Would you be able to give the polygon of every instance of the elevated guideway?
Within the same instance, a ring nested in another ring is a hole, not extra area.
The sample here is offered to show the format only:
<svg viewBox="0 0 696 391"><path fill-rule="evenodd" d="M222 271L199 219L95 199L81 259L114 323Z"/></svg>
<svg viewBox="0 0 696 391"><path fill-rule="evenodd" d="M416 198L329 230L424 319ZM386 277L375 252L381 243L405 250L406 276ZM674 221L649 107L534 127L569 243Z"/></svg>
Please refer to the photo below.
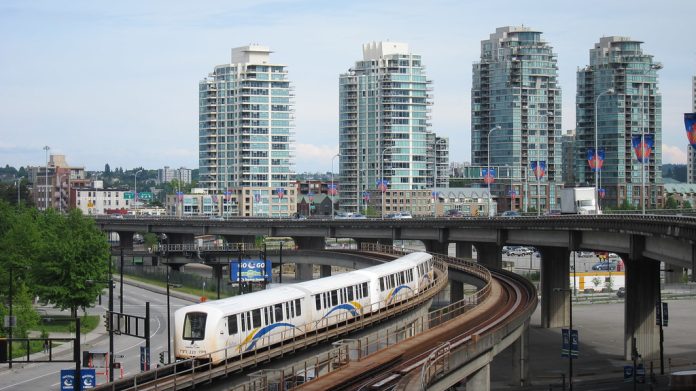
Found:
<svg viewBox="0 0 696 391"><path fill-rule="evenodd" d="M373 325L399 316L430 301L447 283L447 267L441 262L435 261L435 280L418 294L407 297L398 303L372 312L366 311L358 317L348 316L347 312L335 315L337 324L302 335L296 328L282 332L287 334L280 343L267 348L252 350L218 365L212 365L206 357L183 361L138 374L129 378L98 386L97 390L179 390L233 375L238 377L261 364L283 356L289 355L312 346L334 340L353 331L365 329ZM404 254L400 252L379 253L370 248L365 248L374 258L392 259ZM229 352L234 352L236 347L228 347Z"/></svg>

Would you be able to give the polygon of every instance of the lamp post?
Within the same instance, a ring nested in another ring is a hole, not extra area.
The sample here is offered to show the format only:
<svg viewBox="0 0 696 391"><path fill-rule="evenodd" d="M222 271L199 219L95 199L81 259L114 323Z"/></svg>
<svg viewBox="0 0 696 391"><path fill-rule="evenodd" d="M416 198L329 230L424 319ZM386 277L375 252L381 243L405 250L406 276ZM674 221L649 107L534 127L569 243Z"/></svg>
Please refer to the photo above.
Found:
<svg viewBox="0 0 696 391"><path fill-rule="evenodd" d="M595 214L598 215L599 213L599 201L598 203L599 193L598 195L599 189L598 176L600 171L598 165L598 113L598 103L601 96L607 94L611 95L615 92L613 88L609 88L599 94L595 100L595 121L594 144L594 155L593 157L596 169L594 177L595 181Z"/></svg>
<svg viewBox="0 0 696 391"><path fill-rule="evenodd" d="M569 325L568 338L569 336L568 345L569 371L569 391L573 391L573 384L572 380L573 372L573 360L572 337L573 332L572 319L572 309L573 289L554 288L554 291L561 292L569 292ZM574 259L574 270L575 268L575 257Z"/></svg>
<svg viewBox="0 0 696 391"><path fill-rule="evenodd" d="M134 201L135 213L137 216L137 204L138 200L137 185L137 175L144 170L140 170L136 172L134 176L135 177L134 182Z"/></svg>
<svg viewBox="0 0 696 391"><path fill-rule="evenodd" d="M44 192L45 206L44 210L48 210L48 151L50 150L50 146L44 146L43 148L45 151L46 158L45 175L45 185Z"/></svg>
<svg viewBox="0 0 696 391"><path fill-rule="evenodd" d="M8 348L9 368L12 368L12 355L13 333L13 329L16 325L16 321L13 316L13 270L18 268L10 264L9 269L9 328L8 332L9 340ZM25 267L19 267L19 269L25 269Z"/></svg>
<svg viewBox="0 0 696 391"><path fill-rule="evenodd" d="M23 178L21 175L20 177L16 178L15 182L17 189L17 205L18 209L20 207L21 199L21 195L20 190L21 186L21 182Z"/></svg>
<svg viewBox="0 0 696 391"><path fill-rule="evenodd" d="M497 125L489 130L487 134L487 176L490 176L490 139L491 133L495 130L500 130L501 126ZM487 211L486 213L487 217L490 217L490 204L491 198L490 181L491 178L486 180L487 184L488 196Z"/></svg>
<svg viewBox="0 0 696 391"><path fill-rule="evenodd" d="M394 146L390 146L381 150L380 167L380 178L382 186L384 187L382 192L381 215L381 219L384 219L385 201L385 195L387 187L387 186L384 180L384 155L386 151L391 150L395 147Z"/></svg>
<svg viewBox="0 0 696 391"><path fill-rule="evenodd" d="M330 193L335 192L334 175L334 160L336 157L340 157L341 155L339 152L332 157L331 164L331 185ZM331 204L331 219L334 219L334 204L333 195L330 196Z"/></svg>

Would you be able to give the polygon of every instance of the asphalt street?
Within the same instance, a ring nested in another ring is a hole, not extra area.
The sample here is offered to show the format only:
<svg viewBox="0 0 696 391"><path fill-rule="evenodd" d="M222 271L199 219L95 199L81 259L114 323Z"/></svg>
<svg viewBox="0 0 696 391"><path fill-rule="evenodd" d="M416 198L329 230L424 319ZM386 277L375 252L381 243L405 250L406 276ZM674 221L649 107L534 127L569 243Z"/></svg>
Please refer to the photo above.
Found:
<svg viewBox="0 0 696 391"><path fill-rule="evenodd" d="M167 318L166 295L159 294L129 285L124 283L124 313L145 317L145 302L150 301L151 329L151 365L155 366L159 359L159 352L167 351ZM9 390L15 391L60 390L60 369L74 369L74 364L68 363L27 363L25 364L13 364L11 371L5 364L0 369L0 391ZM121 362L125 377L140 372L140 347L145 345L145 340L134 337L121 335L114 335L115 362ZM101 318L108 306L108 298L106 294L102 298L102 305L88 309L88 314L95 314L100 316L100 323L97 329L82 338L81 351L98 351L105 352L109 350L108 334L105 330ZM170 296L171 322L173 335L173 315L175 310L193 303ZM119 311L118 289L115 289L114 311ZM103 375L97 375L97 384L102 384L108 379ZM72 347L62 355L69 358L72 354ZM113 376L117 379L120 374L115 372ZM96 372L104 371L103 367Z"/></svg>

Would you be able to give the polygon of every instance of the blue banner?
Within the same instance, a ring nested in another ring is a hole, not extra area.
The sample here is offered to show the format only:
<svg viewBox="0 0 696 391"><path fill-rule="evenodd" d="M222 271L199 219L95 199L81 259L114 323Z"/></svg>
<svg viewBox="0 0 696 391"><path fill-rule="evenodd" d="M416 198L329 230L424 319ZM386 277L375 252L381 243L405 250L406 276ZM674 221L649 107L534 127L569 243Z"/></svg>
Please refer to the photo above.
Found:
<svg viewBox="0 0 696 391"><path fill-rule="evenodd" d="M271 281L272 273L272 263L270 259L265 261L260 259L258 260L247 260L243 259L241 262L241 278L242 282L254 282ZM239 269L239 260L230 260L230 282L237 282L240 280Z"/></svg>
<svg viewBox="0 0 696 391"><path fill-rule="evenodd" d="M489 184L494 182L495 181L496 173L496 169L494 168L485 168L481 170L481 175L484 180L484 183Z"/></svg>
<svg viewBox="0 0 696 391"><path fill-rule="evenodd" d="M632 137L632 146L636 154L636 157L639 163L644 163L648 162L654 146L654 136L652 135L646 134L642 136L638 135ZM641 138L644 140L641 142Z"/></svg>
<svg viewBox="0 0 696 391"><path fill-rule="evenodd" d="M70 391L75 390L75 369L62 369L60 373L60 381L61 391ZM81 385L81 389L90 389L95 388L96 384L96 370L93 368L82 368L80 371Z"/></svg>
<svg viewBox="0 0 696 391"><path fill-rule="evenodd" d="M530 166L530 167L534 174L537 180L544 177L546 172L546 161L531 161Z"/></svg>
<svg viewBox="0 0 696 391"><path fill-rule="evenodd" d="M566 358L570 354L573 359L575 359L578 357L579 347L579 341L578 330L573 329L569 331L568 329L562 329L562 352L561 356Z"/></svg>
<svg viewBox="0 0 696 391"><path fill-rule="evenodd" d="M589 148L587 152L587 160L590 166L592 172L596 172L601 170L605 159L605 150L602 148L597 150L596 156L594 148Z"/></svg>
<svg viewBox="0 0 696 391"><path fill-rule="evenodd" d="M692 147L696 148L696 113L684 113L684 121L686 130L687 138L689 142Z"/></svg>

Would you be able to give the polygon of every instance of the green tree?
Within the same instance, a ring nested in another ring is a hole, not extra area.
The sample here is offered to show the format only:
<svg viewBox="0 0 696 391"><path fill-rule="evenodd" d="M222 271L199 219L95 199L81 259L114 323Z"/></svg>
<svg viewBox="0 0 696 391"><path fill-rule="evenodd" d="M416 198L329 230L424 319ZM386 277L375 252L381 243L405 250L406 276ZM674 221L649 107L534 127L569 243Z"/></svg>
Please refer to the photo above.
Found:
<svg viewBox="0 0 696 391"><path fill-rule="evenodd" d="M678 209L678 204L677 202L672 195L669 195L666 200L664 207L664 209Z"/></svg>
<svg viewBox="0 0 696 391"><path fill-rule="evenodd" d="M684 202L683 200L682 207L684 209L692 209L692 207L691 203L687 200L685 200Z"/></svg>
<svg viewBox="0 0 696 391"><path fill-rule="evenodd" d="M97 228L93 220L86 217L75 208L66 215L61 215L50 209L41 215L42 239L39 254L32 268L35 290L42 302L50 302L62 309L71 309L71 316L77 316L77 309L90 306L105 284L89 284L86 280L105 281L110 257L109 246L105 236Z"/></svg>

